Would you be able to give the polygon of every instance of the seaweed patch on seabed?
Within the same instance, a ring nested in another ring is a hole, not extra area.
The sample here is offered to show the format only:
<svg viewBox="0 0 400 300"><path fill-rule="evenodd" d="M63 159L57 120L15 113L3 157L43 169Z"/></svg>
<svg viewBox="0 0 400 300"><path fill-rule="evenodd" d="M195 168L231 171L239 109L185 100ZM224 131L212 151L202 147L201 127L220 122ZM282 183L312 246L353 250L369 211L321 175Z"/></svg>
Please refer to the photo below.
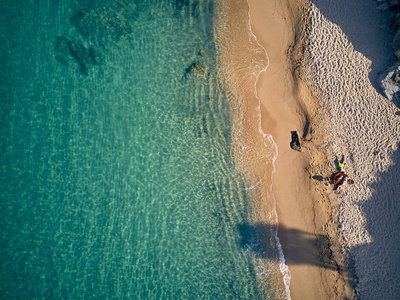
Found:
<svg viewBox="0 0 400 300"><path fill-rule="evenodd" d="M184 73L183 79L186 79L191 76L196 78L201 79L205 78L208 74L207 73L207 69L204 63L201 62L201 58L205 56L205 54L206 54L204 50L200 49L198 52L198 56L200 56L200 59L197 59L190 64L185 70L185 75Z"/></svg>
<svg viewBox="0 0 400 300"><path fill-rule="evenodd" d="M195 75L199 77L204 77L206 73L206 69L204 65L202 63L198 62L193 62L185 71L185 75L189 75L190 74Z"/></svg>
<svg viewBox="0 0 400 300"><path fill-rule="evenodd" d="M127 38L127 36L133 33L133 28L130 23L134 21L136 17L136 12L134 4L127 3L127 1L119 0L121 1L94 1L88 6L80 10L70 18L71 25L76 29L76 34L71 39L64 36L59 36L56 41L56 59L64 64L68 66L75 67L77 64L81 73L85 75L89 75L89 68L92 66L98 66L104 63L104 53L108 47L118 44Z"/></svg>
<svg viewBox="0 0 400 300"><path fill-rule="evenodd" d="M79 65L81 73L88 76L88 65L101 65L103 61L103 57L102 53L97 50L93 48L87 48L81 44L68 40L64 36L59 36L56 42L56 59L61 62L68 66L73 65L77 63Z"/></svg>
<svg viewBox="0 0 400 300"><path fill-rule="evenodd" d="M179 0L175 0L175 7L176 13L177 15L182 14L182 12L187 14L196 19L199 19L200 17L199 1Z"/></svg>

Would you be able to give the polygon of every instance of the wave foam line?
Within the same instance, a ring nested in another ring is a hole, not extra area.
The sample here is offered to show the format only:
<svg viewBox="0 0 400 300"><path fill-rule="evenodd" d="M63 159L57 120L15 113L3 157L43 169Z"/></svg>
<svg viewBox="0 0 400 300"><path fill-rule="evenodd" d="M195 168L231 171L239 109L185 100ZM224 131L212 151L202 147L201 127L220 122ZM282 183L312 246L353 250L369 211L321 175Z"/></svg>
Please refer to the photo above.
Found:
<svg viewBox="0 0 400 300"><path fill-rule="evenodd" d="M250 4L248 0L246 0L248 7L248 25L249 31L251 35L254 39L258 45L264 52L267 59L267 65L256 74L256 79L254 84L255 94L258 101L258 105L256 109L257 115L259 120L258 124L259 126L258 130L265 140L264 145L267 146L267 142L273 144L275 149L275 154L272 160L273 168L273 175L276 171L275 162L278 156L278 150L277 145L273 139L272 135L264 132L262 128L261 119L261 101L258 96L257 89L257 84L260 74L266 71L269 66L269 58L266 50L258 41L257 37L253 32L251 26L251 13L250 15L251 8ZM280 270L283 276L283 279L288 300L291 300L290 291L290 283L291 275L288 267L285 263L285 259L278 235L278 230L276 229L274 233L275 241L276 242L279 256L279 262L278 260ZM276 208L273 213L277 221L278 219ZM276 207L276 200L273 196L275 203L275 209Z"/></svg>

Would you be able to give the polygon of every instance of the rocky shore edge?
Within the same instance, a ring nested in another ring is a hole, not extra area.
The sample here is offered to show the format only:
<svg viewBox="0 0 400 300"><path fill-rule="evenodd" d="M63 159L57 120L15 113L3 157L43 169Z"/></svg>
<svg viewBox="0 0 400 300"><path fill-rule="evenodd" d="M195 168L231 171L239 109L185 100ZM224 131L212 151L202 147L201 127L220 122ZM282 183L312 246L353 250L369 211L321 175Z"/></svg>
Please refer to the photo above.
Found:
<svg viewBox="0 0 400 300"><path fill-rule="evenodd" d="M400 0L377 0L379 5L376 9L383 11L388 11L390 14L390 25L389 30L391 30L393 35L393 39L392 44L393 52L397 58L396 62L392 65L386 70L382 72L378 78L378 82L380 85L384 94L389 100L393 101L396 106L400 108Z"/></svg>

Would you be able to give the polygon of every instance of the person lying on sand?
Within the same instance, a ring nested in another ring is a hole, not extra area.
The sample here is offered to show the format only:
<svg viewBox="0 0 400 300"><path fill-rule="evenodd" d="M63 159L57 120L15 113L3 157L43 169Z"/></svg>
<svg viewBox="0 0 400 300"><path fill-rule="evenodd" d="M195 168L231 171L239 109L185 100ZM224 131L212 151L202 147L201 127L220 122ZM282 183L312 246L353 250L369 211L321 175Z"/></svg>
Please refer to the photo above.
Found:
<svg viewBox="0 0 400 300"><path fill-rule="evenodd" d="M349 184L354 184L354 180L350 179L348 175L346 173L342 172L337 172L333 174L333 182L335 186L335 188L333 189L339 190L341 186L343 186L346 182Z"/></svg>
<svg viewBox="0 0 400 300"><path fill-rule="evenodd" d="M344 160L344 156L342 156L342 158L340 162L338 163L338 167L339 171L338 172L334 172L329 180L330 185L331 184L334 184L334 190L339 190L341 186L343 186L346 182L351 185L354 184L354 180L349 178L348 173L347 175L344 171L345 164Z"/></svg>

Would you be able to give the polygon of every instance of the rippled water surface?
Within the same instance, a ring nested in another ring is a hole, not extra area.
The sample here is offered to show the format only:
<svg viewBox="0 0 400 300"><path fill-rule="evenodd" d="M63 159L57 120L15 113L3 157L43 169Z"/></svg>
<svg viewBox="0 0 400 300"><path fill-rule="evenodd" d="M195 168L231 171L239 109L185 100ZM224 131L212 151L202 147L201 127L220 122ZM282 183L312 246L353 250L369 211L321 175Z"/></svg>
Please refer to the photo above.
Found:
<svg viewBox="0 0 400 300"><path fill-rule="evenodd" d="M1 292L3 298L140 299L256 299L265 297L265 290L261 292L253 259L241 244L240 226L249 220L248 196L242 174L236 168L232 158L231 117L228 101L217 79L213 29L214 6L212 1L109 1L2 1L1 8L2 55L0 131L2 152L0 173L1 195Z"/></svg>

